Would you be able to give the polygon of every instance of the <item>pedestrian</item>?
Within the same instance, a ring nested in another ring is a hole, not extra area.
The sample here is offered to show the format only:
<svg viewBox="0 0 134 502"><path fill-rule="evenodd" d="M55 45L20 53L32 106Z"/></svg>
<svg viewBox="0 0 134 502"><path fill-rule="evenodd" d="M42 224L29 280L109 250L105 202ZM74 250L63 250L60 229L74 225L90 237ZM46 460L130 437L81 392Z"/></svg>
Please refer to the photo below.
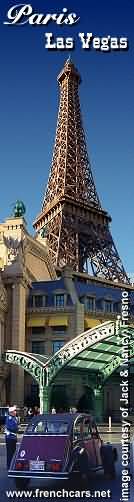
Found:
<svg viewBox="0 0 134 502"><path fill-rule="evenodd" d="M56 414L56 409L53 407L51 411L52 414Z"/></svg>
<svg viewBox="0 0 134 502"><path fill-rule="evenodd" d="M77 408L76 407L72 407L71 410L72 413L76 413L77 412Z"/></svg>
<svg viewBox="0 0 134 502"><path fill-rule="evenodd" d="M27 412L28 417L31 418L33 417L33 412L32 408L29 408Z"/></svg>
<svg viewBox="0 0 134 502"><path fill-rule="evenodd" d="M26 406L24 406L23 411L23 418L25 419L27 417L28 407Z"/></svg>
<svg viewBox="0 0 134 502"><path fill-rule="evenodd" d="M5 425L5 437L6 441L7 461L7 468L9 471L11 461L16 449L17 438L18 424L18 420L16 416L16 412L17 412L15 404L14 406L9 407L9 413L6 418Z"/></svg>
<svg viewBox="0 0 134 502"><path fill-rule="evenodd" d="M33 415L35 416L39 415L39 410L38 406L35 406L34 408Z"/></svg>

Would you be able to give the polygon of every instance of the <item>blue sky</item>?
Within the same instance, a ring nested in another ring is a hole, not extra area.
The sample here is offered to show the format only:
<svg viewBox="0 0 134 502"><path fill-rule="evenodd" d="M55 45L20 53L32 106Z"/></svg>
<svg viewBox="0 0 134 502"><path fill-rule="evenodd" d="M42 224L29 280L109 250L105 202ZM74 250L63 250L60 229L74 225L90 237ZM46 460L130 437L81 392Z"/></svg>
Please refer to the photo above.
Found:
<svg viewBox="0 0 134 502"><path fill-rule="evenodd" d="M126 268L130 273L134 272L133 250L134 244L133 220L134 210L134 142L133 138L134 122L134 102L133 98L134 78L134 61L133 50L134 42L133 19L134 9L130 0L95 1L83 2L48 2L33 0L32 4L34 11L42 13L61 12L63 7L67 7L70 12L75 12L80 18L80 22L72 27L57 26L53 23L47 26L9 26L2 24L6 19L6 11L16 2L5 0L0 2L1 62L0 93L0 171L1 175L0 192L0 221L11 215L13 203L18 199L22 199L26 205L27 211L26 216L29 230L32 231L32 222L40 211L43 194L47 181L51 162L55 133L58 105L58 97L57 76L69 54L67 50L49 51L44 47L44 32L53 32L55 36L70 36L75 38L75 50L70 51L71 56L82 76L82 83L80 87L80 95L83 118L87 140L87 145L97 189L103 206L112 216L112 222L111 231L121 257ZM96 36L127 36L129 41L129 51L103 53L92 50L82 50L78 37L79 32L91 32Z"/></svg>

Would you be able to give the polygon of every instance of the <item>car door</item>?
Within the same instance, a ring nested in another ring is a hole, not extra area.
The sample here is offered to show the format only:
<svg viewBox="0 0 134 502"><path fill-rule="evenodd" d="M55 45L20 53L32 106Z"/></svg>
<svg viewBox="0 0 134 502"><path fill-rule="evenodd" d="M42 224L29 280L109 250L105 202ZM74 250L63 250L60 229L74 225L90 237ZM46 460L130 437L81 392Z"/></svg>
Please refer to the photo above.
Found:
<svg viewBox="0 0 134 502"><path fill-rule="evenodd" d="M98 467L102 465L101 452L100 454L101 448L101 441L97 428L96 424L89 417L85 417L84 419L83 426L83 434L84 444L89 456L89 464L93 467L97 469Z"/></svg>
<svg viewBox="0 0 134 502"><path fill-rule="evenodd" d="M84 417L83 420L83 445L88 455L89 463L89 468L93 469L96 468L97 464L97 459L96 452L95 443L94 439L92 435L91 421L89 417Z"/></svg>
<svg viewBox="0 0 134 502"><path fill-rule="evenodd" d="M80 450L82 446L83 448L83 418L82 416L78 416L75 420L73 426L73 440L72 444L73 448L72 449L72 456L73 458L77 457L77 454Z"/></svg>
<svg viewBox="0 0 134 502"><path fill-rule="evenodd" d="M83 418L84 417L80 416L78 417L77 417L74 423L73 430L73 447L75 448L77 446L81 445L83 440Z"/></svg>
<svg viewBox="0 0 134 502"><path fill-rule="evenodd" d="M93 421L90 426L91 428L92 438L94 443L94 447L96 456L96 463L97 467L101 466L102 465L101 450L101 446L102 444L100 436L98 431L97 428L96 424Z"/></svg>

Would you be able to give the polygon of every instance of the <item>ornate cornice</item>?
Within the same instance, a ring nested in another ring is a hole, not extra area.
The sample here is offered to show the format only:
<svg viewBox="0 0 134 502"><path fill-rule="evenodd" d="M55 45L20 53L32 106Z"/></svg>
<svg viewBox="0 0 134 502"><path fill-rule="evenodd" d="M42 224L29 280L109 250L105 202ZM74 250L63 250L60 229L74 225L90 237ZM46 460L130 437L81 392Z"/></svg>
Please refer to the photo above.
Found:
<svg viewBox="0 0 134 502"><path fill-rule="evenodd" d="M36 239L34 239L28 234L26 238L27 252L31 252L34 256L42 260L46 265L50 274L50 278L53 280L56 279L56 272L54 267L51 261L49 253L49 248L44 246L41 242Z"/></svg>
<svg viewBox="0 0 134 502"><path fill-rule="evenodd" d="M29 253L35 257L43 262L47 269L51 280L56 279L56 272L54 267L52 263L48 247L45 247L40 241L36 240L25 231L21 239L15 239L12 235L2 237L5 247L7 258L7 263L4 268L3 272L3 276L5 280L16 277L24 276L24 272L30 279L31 273L28 269L26 260Z"/></svg>

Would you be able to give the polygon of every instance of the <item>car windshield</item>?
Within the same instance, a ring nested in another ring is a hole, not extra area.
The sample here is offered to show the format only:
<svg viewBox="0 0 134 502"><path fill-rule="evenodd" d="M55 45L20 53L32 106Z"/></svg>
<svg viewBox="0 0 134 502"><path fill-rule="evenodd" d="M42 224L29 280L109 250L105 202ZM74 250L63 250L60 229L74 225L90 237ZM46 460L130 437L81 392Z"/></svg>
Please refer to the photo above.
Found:
<svg viewBox="0 0 134 502"><path fill-rule="evenodd" d="M30 423L27 429L27 433L47 434L67 434L69 429L69 425L67 422L61 421L55 420L57 421L49 420L50 421L42 420L37 421L39 422L34 423Z"/></svg>

